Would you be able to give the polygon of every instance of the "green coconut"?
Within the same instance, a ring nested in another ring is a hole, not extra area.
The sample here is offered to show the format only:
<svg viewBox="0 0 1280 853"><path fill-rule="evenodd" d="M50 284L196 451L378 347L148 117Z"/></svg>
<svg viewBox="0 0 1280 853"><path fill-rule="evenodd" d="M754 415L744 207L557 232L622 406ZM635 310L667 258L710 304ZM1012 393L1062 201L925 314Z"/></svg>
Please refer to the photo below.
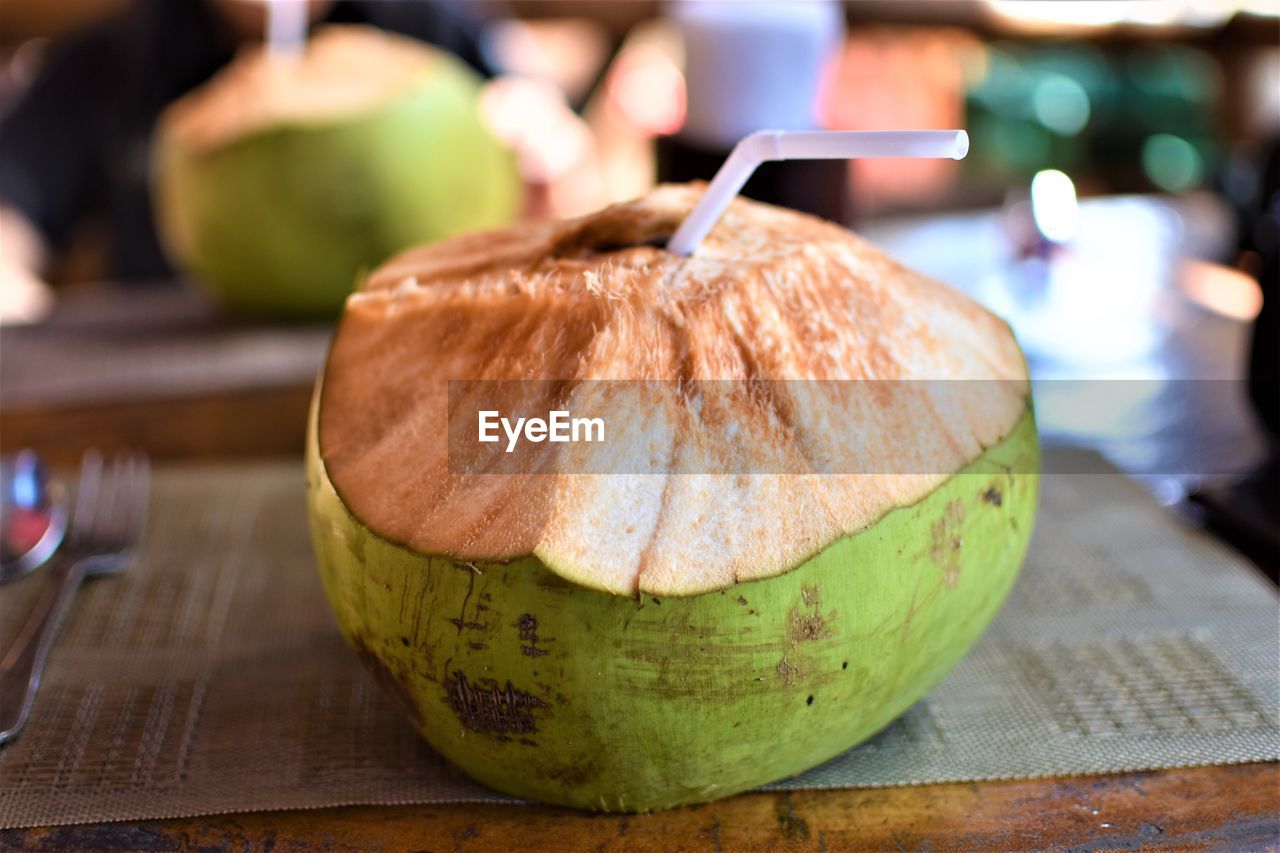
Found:
<svg viewBox="0 0 1280 853"><path fill-rule="evenodd" d="M521 189L513 155L491 134L478 113L479 78L455 58L424 44L364 27L336 26L320 29L297 59L272 58L260 48L248 49L209 83L175 103L160 121L155 156L157 221L171 257L230 309L251 314L303 318L335 316L358 278L397 251L422 242L509 222L517 210Z"/></svg>
<svg viewBox="0 0 1280 853"><path fill-rule="evenodd" d="M484 785L515 796L589 809L639 812L722 797L802 772L867 739L923 696L962 657L996 614L1020 568L1036 514L1038 446L1022 357L1006 326L963 297L898 265L844 230L789 212L738 200L695 256L684 260L648 243L672 230L697 197L693 188L665 187L642 199L577 220L461 238L404 255L380 270L347 305L314 401L307 452L310 515L321 574L341 630L386 694L437 751ZM513 470L508 456L468 455L448 433L473 411L449 404L448 380L553 379L524 393L534 405L547 393L571 409L608 387L606 410L626 440L590 458L616 465L612 473L588 473L566 448L534 444ZM740 379L833 381L817 387L875 389L870 395L838 400L849 423L836 428L816 396L781 381L763 401L758 384L728 381L721 396L690 400L691 382ZM659 380L645 392L594 380ZM724 460L754 463L751 473L725 471Z"/></svg>

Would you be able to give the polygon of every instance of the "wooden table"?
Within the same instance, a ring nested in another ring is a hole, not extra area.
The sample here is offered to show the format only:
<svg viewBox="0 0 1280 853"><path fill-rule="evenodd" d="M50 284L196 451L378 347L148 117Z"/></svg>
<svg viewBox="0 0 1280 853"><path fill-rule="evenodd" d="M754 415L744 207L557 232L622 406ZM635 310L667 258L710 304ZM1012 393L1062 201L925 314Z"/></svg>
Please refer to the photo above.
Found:
<svg viewBox="0 0 1280 853"><path fill-rule="evenodd" d="M361 807L0 831L0 845L6 849L115 848L151 851L183 848L480 851L675 851L1026 850L1030 849L1127 850L1160 848L1186 850L1263 850L1280 848L1280 822L1276 810L1280 773L1275 765L1245 765L1100 777L871 789L747 794L704 805L645 815L590 815L553 807L484 805Z"/></svg>
<svg viewBox="0 0 1280 853"><path fill-rule="evenodd" d="M1164 846L1180 849L1280 849L1280 768L1272 763L1091 777L870 789L748 794L715 803L649 815L597 816L552 807L481 805L361 807L0 831L0 846L7 849L102 848L161 850L190 847L472 850L860 850L1135 849ZM18 408L0 412L0 451L30 445L59 463L73 464L85 447L141 447L163 459L300 455L309 388L283 387L184 399L64 408Z"/></svg>

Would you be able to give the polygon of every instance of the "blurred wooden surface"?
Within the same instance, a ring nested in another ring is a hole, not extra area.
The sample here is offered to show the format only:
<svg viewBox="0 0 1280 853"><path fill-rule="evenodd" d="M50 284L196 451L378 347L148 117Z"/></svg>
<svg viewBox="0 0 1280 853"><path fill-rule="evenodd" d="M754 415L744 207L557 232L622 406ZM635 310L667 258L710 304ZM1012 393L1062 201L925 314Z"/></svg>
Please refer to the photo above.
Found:
<svg viewBox="0 0 1280 853"><path fill-rule="evenodd" d="M292 455L302 457L310 384L252 389L144 401L60 406L13 406L0 411L0 452L12 452L23 447L34 449L53 466L77 466L80 455L91 446L107 451L130 448L144 450L157 460L186 459L226 459Z"/></svg>
<svg viewBox="0 0 1280 853"><path fill-rule="evenodd" d="M645 815L592 815L543 806L465 805L363 807L0 831L0 847L19 850L90 849L174 850L187 848L252 850L281 849L483 851L660 851L1045 850L1280 850L1280 770L1272 763L1096 777L874 789L745 794L715 803Z"/></svg>
<svg viewBox="0 0 1280 853"><path fill-rule="evenodd" d="M330 327L326 324L278 324L227 317L201 291L189 286L122 287L108 286L63 292L52 317L37 326L5 328L0 335L0 452L32 447L54 465L75 465L84 449L142 449L158 460L301 456L309 395L327 349Z"/></svg>

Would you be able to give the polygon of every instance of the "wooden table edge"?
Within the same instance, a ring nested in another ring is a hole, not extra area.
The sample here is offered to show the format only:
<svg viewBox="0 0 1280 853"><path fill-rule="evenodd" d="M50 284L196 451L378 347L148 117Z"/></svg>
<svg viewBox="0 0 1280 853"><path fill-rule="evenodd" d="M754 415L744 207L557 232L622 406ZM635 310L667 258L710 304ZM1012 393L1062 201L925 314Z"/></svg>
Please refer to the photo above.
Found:
<svg viewBox="0 0 1280 853"><path fill-rule="evenodd" d="M285 384L233 390L105 402L11 403L0 407L0 451L11 452L24 447L33 449L52 465L74 467L84 450L94 446L106 452L124 449L144 450L155 460L214 460L295 456L301 460L304 447L306 419L312 391L311 384Z"/></svg>
<svg viewBox="0 0 1280 853"><path fill-rule="evenodd" d="M707 804L642 815L590 814L556 807L518 804L452 804L342 807L2 830L0 844L6 849L100 848L152 850L198 848L266 849L273 847L345 850L402 849L472 851L501 850L557 851L576 850L994 850L1065 849L1085 851L1151 849L1280 850L1280 764L1265 762L1105 775L891 787L750 793Z"/></svg>

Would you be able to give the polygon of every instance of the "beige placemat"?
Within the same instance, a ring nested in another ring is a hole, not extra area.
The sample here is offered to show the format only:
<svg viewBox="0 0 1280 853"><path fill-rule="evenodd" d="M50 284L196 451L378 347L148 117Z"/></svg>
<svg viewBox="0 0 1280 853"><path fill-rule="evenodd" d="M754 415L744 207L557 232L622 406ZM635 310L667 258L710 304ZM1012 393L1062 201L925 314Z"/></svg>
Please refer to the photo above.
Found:
<svg viewBox="0 0 1280 853"><path fill-rule="evenodd" d="M155 483L153 521L141 564L126 576L90 582L58 645L28 728L14 744L0 749L0 827L351 804L510 801L467 780L426 747L381 698L337 633L316 576L306 530L301 466L162 469ZM778 788L865 786L1073 774L1280 758L1280 628L1276 592L1261 576L1211 539L1183 528L1141 491L1095 456L1066 451L1049 468L1082 473L1045 477L1041 512L1031 558L1005 609L976 649L930 694L874 740ZM41 579L38 574L0 591L0 643L8 644Z"/></svg>

